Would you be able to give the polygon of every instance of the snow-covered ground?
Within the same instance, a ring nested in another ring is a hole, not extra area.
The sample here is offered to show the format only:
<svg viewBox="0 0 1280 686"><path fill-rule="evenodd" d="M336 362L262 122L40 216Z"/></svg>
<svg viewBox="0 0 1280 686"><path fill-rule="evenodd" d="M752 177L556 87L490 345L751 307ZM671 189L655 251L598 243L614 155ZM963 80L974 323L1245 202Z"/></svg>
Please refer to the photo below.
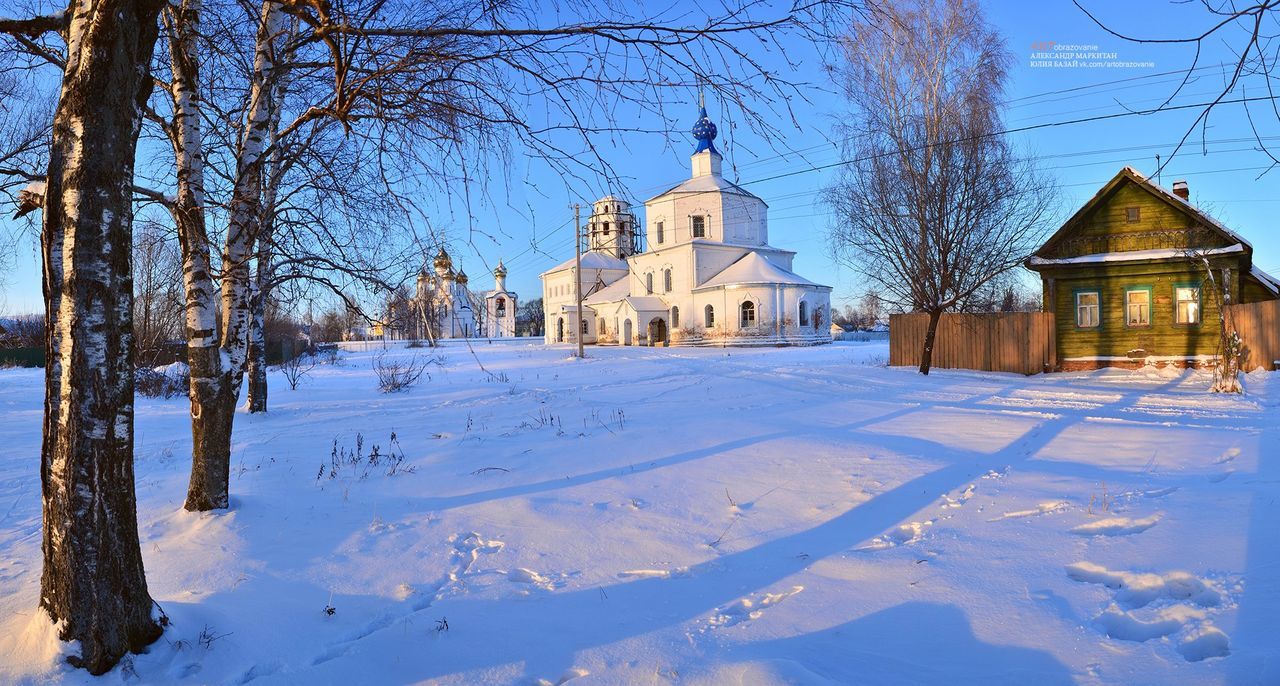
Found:
<svg viewBox="0 0 1280 686"><path fill-rule="evenodd" d="M340 365L318 367L295 392L275 373L269 415L237 417L230 512L196 515L181 510L190 463L186 398L139 401L137 428L139 520L150 591L173 621L160 643L98 680L62 665L42 621L33 623L40 575L39 434L42 391L40 370L0 370L0 682L282 684L431 683L764 683L1280 684L1280 376L1253 374L1245 397L1210 396L1205 374L1113 371L1033 377L884 368L886 345L845 343L809 349L591 349L587 361L572 360L566 347L505 343L445 347L443 365L407 393L380 394L371 368L376 352L348 352ZM406 458L399 474L387 475L392 433ZM331 455L358 447L365 459L333 468ZM398 349L389 355L428 357L432 351ZM376 443L379 465L366 464Z"/></svg>

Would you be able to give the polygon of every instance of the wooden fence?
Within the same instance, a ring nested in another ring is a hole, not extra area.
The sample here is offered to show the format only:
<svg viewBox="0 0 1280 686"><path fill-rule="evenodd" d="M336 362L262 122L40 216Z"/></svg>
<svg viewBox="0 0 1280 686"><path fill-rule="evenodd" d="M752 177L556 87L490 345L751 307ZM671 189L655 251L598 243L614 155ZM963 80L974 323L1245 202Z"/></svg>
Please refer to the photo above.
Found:
<svg viewBox="0 0 1280 686"><path fill-rule="evenodd" d="M1053 313L1035 312L1031 313L944 314L938 324L931 366L938 368L956 368L1019 373L1030 375L1052 370L1056 365L1056 339ZM891 315L890 324L890 366L919 366L930 315L919 313Z"/></svg>
<svg viewBox="0 0 1280 686"><path fill-rule="evenodd" d="M1280 299L1252 303L1232 305L1228 307L1229 323L1234 325L1241 338L1244 347L1245 357L1242 367L1246 372L1259 368L1273 370L1277 368L1276 362L1280 360Z"/></svg>

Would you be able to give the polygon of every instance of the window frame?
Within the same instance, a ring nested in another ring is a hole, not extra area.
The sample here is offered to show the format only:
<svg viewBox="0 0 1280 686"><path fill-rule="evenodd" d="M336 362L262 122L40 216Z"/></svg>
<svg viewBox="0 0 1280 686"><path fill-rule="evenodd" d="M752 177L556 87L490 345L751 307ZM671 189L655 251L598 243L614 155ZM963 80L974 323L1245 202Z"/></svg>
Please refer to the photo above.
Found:
<svg viewBox="0 0 1280 686"><path fill-rule="evenodd" d="M707 226L708 223L706 215L690 215L691 222L690 226L691 232L691 238L706 238L708 233ZM701 223L701 228L698 227L699 223Z"/></svg>
<svg viewBox="0 0 1280 686"><path fill-rule="evenodd" d="M1126 329L1146 329L1154 326L1155 320L1153 287L1150 285L1132 285L1124 287L1124 303L1123 318ZM1130 301L1130 294L1144 291L1147 293L1147 309L1148 315L1146 324L1131 324L1129 315Z"/></svg>
<svg viewBox="0 0 1280 686"><path fill-rule="evenodd" d="M1132 224L1141 222L1141 206L1129 206L1125 208L1126 216L1126 223Z"/></svg>
<svg viewBox="0 0 1280 686"><path fill-rule="evenodd" d="M664 243L665 233L663 221L657 221L655 224L656 243L660 245Z"/></svg>
<svg viewBox="0 0 1280 686"><path fill-rule="evenodd" d="M663 270L663 281L664 293L670 293L673 289L673 277L671 268L667 268Z"/></svg>
<svg viewBox="0 0 1280 686"><path fill-rule="evenodd" d="M653 284L653 272L647 272L645 275L645 287L648 295L652 295L654 293Z"/></svg>
<svg viewBox="0 0 1280 686"><path fill-rule="evenodd" d="M798 311L799 326L809 326L809 313L806 300L800 300L798 304L799 313Z"/></svg>
<svg viewBox="0 0 1280 686"><path fill-rule="evenodd" d="M759 321L757 304L751 300L744 300L739 305L739 329L754 328ZM746 314L750 311L751 317L750 324L747 323Z"/></svg>
<svg viewBox="0 0 1280 686"><path fill-rule="evenodd" d="M1188 328L1199 328L1203 323L1204 318L1203 295L1203 281L1194 282L1174 283L1172 287L1173 293L1172 301L1173 307L1173 325L1177 327ZM1178 297L1178 290L1188 288L1195 289L1196 293L1196 301L1197 319L1194 323L1190 322L1183 322L1179 321L1179 307L1180 301Z"/></svg>
<svg viewBox="0 0 1280 686"><path fill-rule="evenodd" d="M709 304L704 307L704 324L705 328L714 328L715 324L715 310L713 305Z"/></svg>
<svg viewBox="0 0 1280 686"><path fill-rule="evenodd" d="M1103 326L1103 311L1102 307L1103 299L1103 288L1091 286L1074 289L1072 293L1073 311L1073 320L1075 324L1075 328L1081 330L1100 330ZM1084 326L1080 324L1079 310L1080 306L1079 299L1082 294L1095 294L1097 297L1097 323L1092 326Z"/></svg>
<svg viewBox="0 0 1280 686"><path fill-rule="evenodd" d="M679 328L680 324L680 311L678 306L673 305L670 310L669 316L671 321L671 327L673 330Z"/></svg>

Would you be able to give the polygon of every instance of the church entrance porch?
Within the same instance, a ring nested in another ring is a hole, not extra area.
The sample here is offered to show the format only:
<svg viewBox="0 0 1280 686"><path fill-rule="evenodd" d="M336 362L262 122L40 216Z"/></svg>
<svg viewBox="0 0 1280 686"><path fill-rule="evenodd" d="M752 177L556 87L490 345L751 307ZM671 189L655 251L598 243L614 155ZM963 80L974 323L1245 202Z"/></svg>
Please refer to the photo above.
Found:
<svg viewBox="0 0 1280 686"><path fill-rule="evenodd" d="M649 322L648 331L649 346L665 346L669 345L667 327L666 321L660 317L656 317Z"/></svg>

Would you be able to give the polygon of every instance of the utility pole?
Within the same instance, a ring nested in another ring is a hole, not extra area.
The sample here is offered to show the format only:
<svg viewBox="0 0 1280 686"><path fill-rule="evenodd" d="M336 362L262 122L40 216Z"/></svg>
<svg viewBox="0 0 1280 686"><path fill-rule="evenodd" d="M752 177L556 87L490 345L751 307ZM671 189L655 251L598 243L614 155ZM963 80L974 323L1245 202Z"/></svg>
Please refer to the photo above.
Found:
<svg viewBox="0 0 1280 686"><path fill-rule="evenodd" d="M574 334L577 341L577 357L580 359L584 358L584 350L582 336L582 313L583 301L581 283L581 243L580 206L577 202L572 205L575 213L574 220L575 244L575 268L574 272L575 284L575 301L576 305L574 327Z"/></svg>

